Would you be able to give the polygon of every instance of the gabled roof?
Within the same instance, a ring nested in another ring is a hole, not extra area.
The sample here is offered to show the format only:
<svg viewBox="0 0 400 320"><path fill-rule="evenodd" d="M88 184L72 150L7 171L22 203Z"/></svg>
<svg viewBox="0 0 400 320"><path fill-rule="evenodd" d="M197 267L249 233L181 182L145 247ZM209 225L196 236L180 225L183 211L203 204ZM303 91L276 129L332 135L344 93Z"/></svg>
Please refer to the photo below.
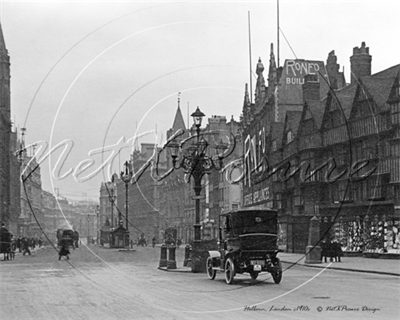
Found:
<svg viewBox="0 0 400 320"><path fill-rule="evenodd" d="M374 110L371 112L378 113L388 110L389 106L387 105L394 83L399 76L400 70L400 65L397 65L370 76L361 77L358 83L358 87L361 92L365 90L365 95L373 99L374 103L373 104Z"/></svg>
<svg viewBox="0 0 400 320"><path fill-rule="evenodd" d="M289 129L293 132L295 136L296 136L299 126L301 119L301 118L303 111L287 111L286 114L285 122L284 131L287 131Z"/></svg>
<svg viewBox="0 0 400 320"><path fill-rule="evenodd" d="M271 141L276 140L278 149L281 146L282 142L282 137L284 129L284 123L282 122L274 122L272 123L271 124L270 131L269 133Z"/></svg>
<svg viewBox="0 0 400 320"><path fill-rule="evenodd" d="M1 24L0 22L0 53L7 53L7 51L4 38Z"/></svg>
<svg viewBox="0 0 400 320"><path fill-rule="evenodd" d="M387 69L381 71L372 75L372 77L377 78L381 78L396 77L400 71L400 64L399 64L397 65L396 65Z"/></svg>
<svg viewBox="0 0 400 320"><path fill-rule="evenodd" d="M178 107L173 124L172 129L176 132L177 130L182 129L186 130L186 128L181 111L180 107L178 105Z"/></svg>
<svg viewBox="0 0 400 320"><path fill-rule="evenodd" d="M350 114L357 87L356 85L349 85L341 89L337 90L335 90L332 94L332 100L336 101L339 103L340 110L344 113L346 120L349 119Z"/></svg>
<svg viewBox="0 0 400 320"><path fill-rule="evenodd" d="M395 77L385 78L366 77L361 79L361 83L366 89L374 101L377 107L376 113L382 111L389 97Z"/></svg>
<svg viewBox="0 0 400 320"><path fill-rule="evenodd" d="M325 105L323 101L308 101L307 103L306 101L306 106L303 111L305 112L308 110L314 120L314 123L317 128L317 130L319 130L322 123L322 121L324 113L324 109Z"/></svg>

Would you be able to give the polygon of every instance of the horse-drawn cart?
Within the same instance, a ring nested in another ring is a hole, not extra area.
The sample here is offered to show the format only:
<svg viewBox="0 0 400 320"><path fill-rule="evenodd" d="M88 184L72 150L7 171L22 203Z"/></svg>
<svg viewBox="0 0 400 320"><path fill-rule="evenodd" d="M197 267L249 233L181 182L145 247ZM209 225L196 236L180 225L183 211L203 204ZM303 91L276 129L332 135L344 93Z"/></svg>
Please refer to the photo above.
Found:
<svg viewBox="0 0 400 320"><path fill-rule="evenodd" d="M76 236L74 231L70 229L58 229L57 231L57 235L59 259L60 260L62 256L65 256L68 261L70 252L69 249L71 246L74 250L75 248L75 242L74 240Z"/></svg>

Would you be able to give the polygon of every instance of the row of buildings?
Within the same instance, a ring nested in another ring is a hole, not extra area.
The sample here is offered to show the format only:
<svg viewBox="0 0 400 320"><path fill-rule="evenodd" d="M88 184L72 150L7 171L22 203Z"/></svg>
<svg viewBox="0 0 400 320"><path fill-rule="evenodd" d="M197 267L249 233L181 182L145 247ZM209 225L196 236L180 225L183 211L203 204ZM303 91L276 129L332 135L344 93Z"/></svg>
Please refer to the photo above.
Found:
<svg viewBox="0 0 400 320"><path fill-rule="evenodd" d="M260 60L257 66L258 76L254 103L250 102L246 94L243 107L244 166L246 171L246 178L243 182L243 206L266 207L278 209L282 244L288 252L303 252L307 244L309 221L314 216L319 217L321 224L321 238L336 238L347 251L377 250L388 252L397 252L399 244L400 202L400 113L399 78L400 64L371 75L371 56L364 42L359 47L355 47L351 58L351 82L347 84L338 64L334 51L329 53L327 61L286 60L283 67L277 67L272 47L270 57L267 84L263 76L264 68ZM261 199L255 195L261 192L269 195Z"/></svg>
<svg viewBox="0 0 400 320"><path fill-rule="evenodd" d="M141 148L134 151L129 162L129 170L138 175L137 182L133 184L126 184L121 178L121 174L114 174L112 180L101 184L100 191L100 225L105 225L107 220L114 229L119 225L119 220L125 227L126 223L125 213L126 209L126 188L128 188L128 227L131 239L138 239L143 233L148 240L154 237L159 241L163 241L164 231L169 227L177 228L177 235L182 241L187 242L194 238L193 224L195 220L194 181L180 169L176 169L169 173L173 166L169 148L162 149L154 144L148 143L142 143ZM202 233L204 240L217 237L217 216L222 210L240 207L241 199L240 185L227 183L222 172L215 170L203 177L202 197L200 204L202 215ZM215 145L223 139L226 141L233 136L237 138L236 147L228 158L224 160L226 164L231 160L240 158L242 151L240 128L240 124L232 118L228 123L226 116L212 116L203 130L203 134L215 132L206 139L210 142L209 151L213 152ZM167 133L168 139L180 129L184 132L176 141L181 142L193 135L193 128L187 128L184 122L178 99L178 105L175 117L171 128Z"/></svg>
<svg viewBox="0 0 400 320"><path fill-rule="evenodd" d="M346 251L363 251L398 252L400 215L400 111L399 64L371 75L371 54L364 43L355 48L351 57L351 82L347 83L334 51L330 52L326 62L300 59L286 60L283 66L277 66L272 44L267 79L264 78L264 66L260 58L256 66L257 80L253 99L246 86L240 122L231 119L228 123L224 116L212 116L201 133L217 130L229 133L236 137L237 144L234 153L226 161L239 160L243 178L237 185L226 179L226 172L213 171L203 179L201 210L202 238L207 239L217 237L216 217L223 210L243 207L254 208L272 208L278 210L280 227L280 244L287 252L304 252L308 240L309 220L315 216L320 219L321 237L339 240ZM165 179L157 179L147 170L136 183L128 186L128 220L131 234L135 237L142 233L162 240L162 232L168 227L176 227L180 238L187 242L193 239L194 207L193 181L188 181L181 170L175 170ZM111 217L110 213L120 211L125 218L126 184L115 174L113 182L102 183L100 194L100 214L101 224ZM136 150L128 162L135 173L161 149L152 144L142 144L141 150ZM171 130L167 132L167 138L180 129L186 130L181 139L188 137L192 130L185 127L178 100L178 108ZM172 168L172 159L167 149L160 153L157 178Z"/></svg>
<svg viewBox="0 0 400 320"><path fill-rule="evenodd" d="M25 147L24 142L25 128L18 130L11 121L10 84L10 58L6 47L2 29L0 24L0 221L16 236L40 237L44 239L46 235L52 242L55 237L55 229L73 227L84 236L88 235L96 236L97 230L98 203L93 201L71 201L65 198L42 189L41 174L40 167L32 155L35 153L34 146L29 151Z"/></svg>

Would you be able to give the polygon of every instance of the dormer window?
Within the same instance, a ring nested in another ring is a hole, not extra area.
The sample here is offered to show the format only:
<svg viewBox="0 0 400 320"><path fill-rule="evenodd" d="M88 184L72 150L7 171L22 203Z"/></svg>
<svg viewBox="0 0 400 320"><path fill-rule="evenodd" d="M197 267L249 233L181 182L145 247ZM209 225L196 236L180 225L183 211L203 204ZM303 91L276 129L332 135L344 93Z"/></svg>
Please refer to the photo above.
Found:
<svg viewBox="0 0 400 320"><path fill-rule="evenodd" d="M292 131L288 131L287 134L287 144L293 141L294 137Z"/></svg>
<svg viewBox="0 0 400 320"><path fill-rule="evenodd" d="M397 92L397 98L399 98L400 96L400 78L399 81L397 83L396 94Z"/></svg>
<svg viewBox="0 0 400 320"><path fill-rule="evenodd" d="M396 125L400 124L400 102L399 104L398 102L391 105L391 121L392 125Z"/></svg>
<svg viewBox="0 0 400 320"><path fill-rule="evenodd" d="M271 151L273 152L277 150L277 144L276 140L273 140L272 142Z"/></svg>

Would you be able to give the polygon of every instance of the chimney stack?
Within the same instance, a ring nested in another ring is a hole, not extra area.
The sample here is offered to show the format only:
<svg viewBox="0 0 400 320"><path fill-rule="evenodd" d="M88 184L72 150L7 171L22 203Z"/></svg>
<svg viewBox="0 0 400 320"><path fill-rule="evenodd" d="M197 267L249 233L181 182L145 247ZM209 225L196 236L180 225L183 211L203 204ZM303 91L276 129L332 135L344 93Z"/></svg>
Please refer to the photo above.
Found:
<svg viewBox="0 0 400 320"><path fill-rule="evenodd" d="M320 99L320 83L319 83L317 74L306 74L304 78L304 83L302 87L303 97L303 101L310 101L308 100L319 101Z"/></svg>
<svg viewBox="0 0 400 320"><path fill-rule="evenodd" d="M365 42L362 42L361 48L355 47L353 49L353 56L350 57L351 67L351 84L355 84L360 77L367 76L371 76L371 65L372 57L369 53L369 48L365 46Z"/></svg>

